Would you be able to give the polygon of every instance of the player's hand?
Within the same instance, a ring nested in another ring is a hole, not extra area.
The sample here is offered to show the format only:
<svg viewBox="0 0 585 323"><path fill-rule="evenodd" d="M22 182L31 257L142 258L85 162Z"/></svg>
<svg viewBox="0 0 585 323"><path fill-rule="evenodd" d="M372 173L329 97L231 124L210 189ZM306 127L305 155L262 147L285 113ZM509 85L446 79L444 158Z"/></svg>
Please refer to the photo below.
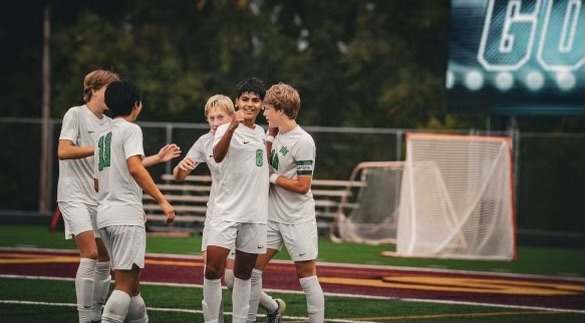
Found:
<svg viewBox="0 0 585 323"><path fill-rule="evenodd" d="M175 211L173 207L165 200L165 201L160 203L160 205L162 209L166 216L165 224L168 224L174 221L175 217Z"/></svg>
<svg viewBox="0 0 585 323"><path fill-rule="evenodd" d="M181 160L177 166L180 170L189 172L193 170L196 167L197 163L190 158L188 157L186 157L182 160Z"/></svg>
<svg viewBox="0 0 585 323"><path fill-rule="evenodd" d="M244 115L242 111L241 110L237 110L239 111L236 111L229 125L228 130L232 132L236 130L240 123L244 121Z"/></svg>
<svg viewBox="0 0 585 323"><path fill-rule="evenodd" d="M158 155L160 162L166 162L170 160L180 156L181 152L181 149L177 145L173 143L174 144L168 144L162 147L158 153Z"/></svg>
<svg viewBox="0 0 585 323"><path fill-rule="evenodd" d="M243 109L238 109L240 110L236 111L231 122L233 126L236 123L242 123L246 118L246 114Z"/></svg>

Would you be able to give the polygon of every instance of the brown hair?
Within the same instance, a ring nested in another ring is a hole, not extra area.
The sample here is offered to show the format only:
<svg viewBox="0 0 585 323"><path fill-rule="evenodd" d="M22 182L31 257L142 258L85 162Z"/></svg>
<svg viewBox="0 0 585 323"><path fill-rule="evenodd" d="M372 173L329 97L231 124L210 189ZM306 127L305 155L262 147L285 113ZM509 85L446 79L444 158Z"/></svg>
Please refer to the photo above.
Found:
<svg viewBox="0 0 585 323"><path fill-rule="evenodd" d="M264 102L273 105L276 111L282 111L291 119L295 119L300 109L300 105L301 103L299 94L297 90L293 87L287 84L280 82L280 83L273 85L267 90Z"/></svg>
<svg viewBox="0 0 585 323"><path fill-rule="evenodd" d="M92 90L98 90L105 86L106 86L115 81L120 80L119 76L115 73L110 71L104 70L94 70L86 75L84 79L83 86L83 98L85 102L89 102L92 94Z"/></svg>

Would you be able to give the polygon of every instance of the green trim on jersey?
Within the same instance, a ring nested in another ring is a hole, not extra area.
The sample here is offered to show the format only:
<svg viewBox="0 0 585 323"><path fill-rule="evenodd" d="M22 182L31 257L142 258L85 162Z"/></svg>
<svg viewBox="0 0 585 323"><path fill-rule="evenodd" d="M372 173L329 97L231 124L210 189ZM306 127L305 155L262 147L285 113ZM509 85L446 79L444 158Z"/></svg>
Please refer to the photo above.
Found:
<svg viewBox="0 0 585 323"><path fill-rule="evenodd" d="M303 160L301 161L296 161L297 176L298 175L312 175L313 171L313 160Z"/></svg>

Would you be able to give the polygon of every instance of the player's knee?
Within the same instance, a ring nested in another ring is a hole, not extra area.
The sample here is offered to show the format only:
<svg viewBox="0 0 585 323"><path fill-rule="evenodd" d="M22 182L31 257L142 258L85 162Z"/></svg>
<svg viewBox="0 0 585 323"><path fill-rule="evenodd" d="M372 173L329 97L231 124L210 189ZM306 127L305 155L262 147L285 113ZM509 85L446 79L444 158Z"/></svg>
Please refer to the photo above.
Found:
<svg viewBox="0 0 585 323"><path fill-rule="evenodd" d="M214 266L213 264L207 263L205 270L205 278L210 279L220 279L222 275L223 268L222 268L219 266Z"/></svg>

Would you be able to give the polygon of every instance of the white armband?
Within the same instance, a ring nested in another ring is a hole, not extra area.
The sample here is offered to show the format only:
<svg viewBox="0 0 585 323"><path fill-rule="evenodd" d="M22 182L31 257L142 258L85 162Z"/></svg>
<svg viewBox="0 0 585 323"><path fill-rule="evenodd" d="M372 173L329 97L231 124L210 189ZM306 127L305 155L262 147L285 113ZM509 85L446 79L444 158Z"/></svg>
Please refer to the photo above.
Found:
<svg viewBox="0 0 585 323"><path fill-rule="evenodd" d="M279 176L278 174L274 173L272 173L269 178L270 183L275 184L277 179Z"/></svg>
<svg viewBox="0 0 585 323"><path fill-rule="evenodd" d="M265 140L268 142L272 142L270 143L274 142L275 137L271 135L267 135L269 136L266 136Z"/></svg>

